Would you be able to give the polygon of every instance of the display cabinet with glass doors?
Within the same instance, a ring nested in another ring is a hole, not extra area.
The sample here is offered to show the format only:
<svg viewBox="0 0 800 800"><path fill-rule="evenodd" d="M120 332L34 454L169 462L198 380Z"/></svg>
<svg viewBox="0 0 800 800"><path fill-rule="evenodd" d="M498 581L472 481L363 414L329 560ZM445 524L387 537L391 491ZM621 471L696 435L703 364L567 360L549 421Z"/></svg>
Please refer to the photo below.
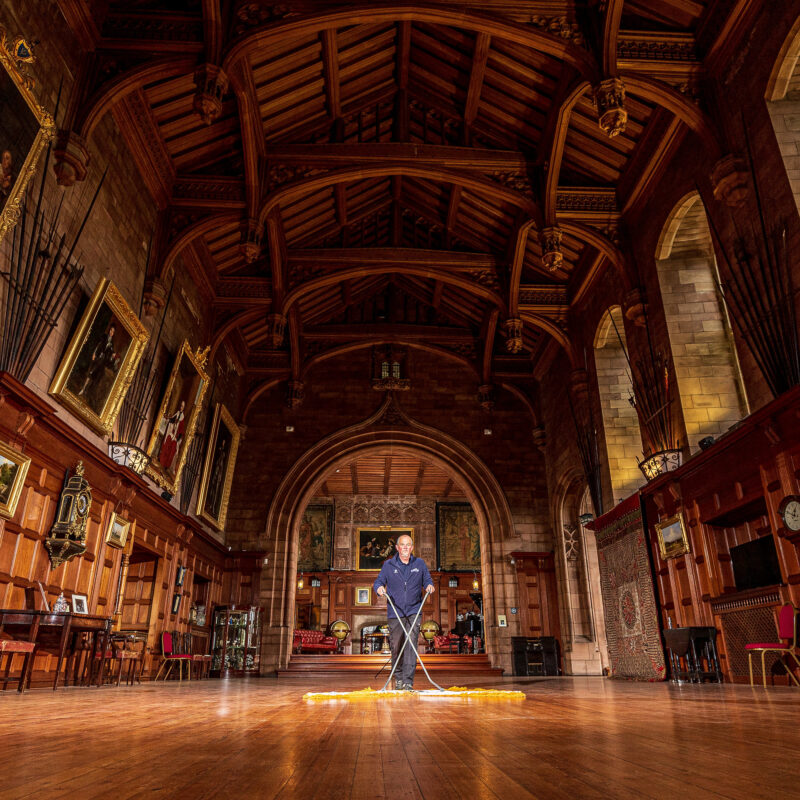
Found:
<svg viewBox="0 0 800 800"><path fill-rule="evenodd" d="M218 606L214 609L212 631L212 654L211 675L215 677L235 677L258 673L260 664L261 629L261 608L254 606Z"/></svg>

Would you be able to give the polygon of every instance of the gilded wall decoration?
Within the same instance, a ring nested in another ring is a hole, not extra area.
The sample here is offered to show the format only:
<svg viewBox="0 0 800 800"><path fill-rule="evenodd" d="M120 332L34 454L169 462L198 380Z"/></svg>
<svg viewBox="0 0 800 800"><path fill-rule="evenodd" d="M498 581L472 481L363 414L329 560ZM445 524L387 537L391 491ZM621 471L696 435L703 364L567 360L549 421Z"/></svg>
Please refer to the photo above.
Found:
<svg viewBox="0 0 800 800"><path fill-rule="evenodd" d="M148 333L114 284L104 277L98 284L69 343L48 392L99 433L110 435L121 406L133 378L148 339Z"/></svg>

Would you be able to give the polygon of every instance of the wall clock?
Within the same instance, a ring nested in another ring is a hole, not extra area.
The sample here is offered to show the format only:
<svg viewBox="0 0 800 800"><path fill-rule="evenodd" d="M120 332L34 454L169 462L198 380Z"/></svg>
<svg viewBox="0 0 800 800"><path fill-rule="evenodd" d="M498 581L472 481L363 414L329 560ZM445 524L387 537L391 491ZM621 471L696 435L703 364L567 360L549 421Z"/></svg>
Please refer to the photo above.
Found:
<svg viewBox="0 0 800 800"><path fill-rule="evenodd" d="M796 495L787 495L781 502L778 508L778 512L781 517L786 528L792 532L800 531L800 496Z"/></svg>

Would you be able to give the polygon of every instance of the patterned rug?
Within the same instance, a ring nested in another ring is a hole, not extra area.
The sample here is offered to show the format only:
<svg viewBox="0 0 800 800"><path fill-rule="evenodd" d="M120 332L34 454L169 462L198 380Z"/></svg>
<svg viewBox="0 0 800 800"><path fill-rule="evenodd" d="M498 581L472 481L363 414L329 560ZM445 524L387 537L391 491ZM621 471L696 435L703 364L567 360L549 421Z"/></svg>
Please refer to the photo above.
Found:
<svg viewBox="0 0 800 800"><path fill-rule="evenodd" d="M645 533L643 529L638 495L634 495L594 522L593 526L596 535L611 673L612 677L652 681L664 680L666 676L664 653L662 648Z"/></svg>

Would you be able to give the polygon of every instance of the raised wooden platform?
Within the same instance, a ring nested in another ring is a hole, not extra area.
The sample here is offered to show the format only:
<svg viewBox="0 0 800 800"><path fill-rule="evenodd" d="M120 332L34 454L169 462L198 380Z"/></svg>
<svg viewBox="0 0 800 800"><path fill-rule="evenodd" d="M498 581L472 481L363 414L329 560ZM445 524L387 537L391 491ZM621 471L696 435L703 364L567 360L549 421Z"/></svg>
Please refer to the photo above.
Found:
<svg viewBox="0 0 800 800"><path fill-rule="evenodd" d="M278 670L278 677L313 677L338 676L352 674L375 675L388 660L388 656L378 654L368 655L323 654L293 654L287 669ZM467 674L472 677L481 675L499 677L503 675L503 669L492 666L487 655L423 654L422 657L426 667L431 674ZM425 675L418 663L416 675ZM388 670L383 673L388 677Z"/></svg>

